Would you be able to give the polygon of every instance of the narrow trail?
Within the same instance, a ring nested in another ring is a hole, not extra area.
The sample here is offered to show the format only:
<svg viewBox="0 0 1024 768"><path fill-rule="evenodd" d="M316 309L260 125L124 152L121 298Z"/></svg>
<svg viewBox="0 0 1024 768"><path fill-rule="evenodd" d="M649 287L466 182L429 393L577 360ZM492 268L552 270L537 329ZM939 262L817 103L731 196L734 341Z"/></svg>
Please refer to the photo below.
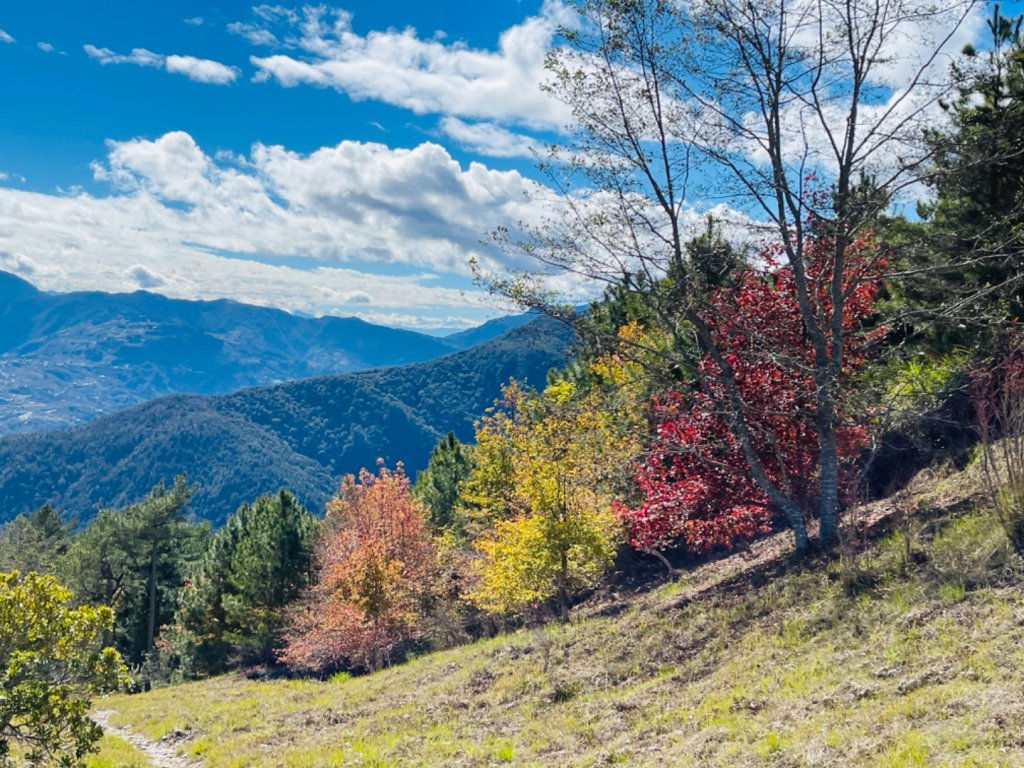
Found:
<svg viewBox="0 0 1024 768"><path fill-rule="evenodd" d="M156 768L201 768L202 764L178 754L176 746L179 740L164 739L158 742L152 740L125 727L114 726L109 723L110 716L114 714L114 710L96 710L92 715L92 720L102 727L105 732L116 736L130 743L145 754L152 762Z"/></svg>

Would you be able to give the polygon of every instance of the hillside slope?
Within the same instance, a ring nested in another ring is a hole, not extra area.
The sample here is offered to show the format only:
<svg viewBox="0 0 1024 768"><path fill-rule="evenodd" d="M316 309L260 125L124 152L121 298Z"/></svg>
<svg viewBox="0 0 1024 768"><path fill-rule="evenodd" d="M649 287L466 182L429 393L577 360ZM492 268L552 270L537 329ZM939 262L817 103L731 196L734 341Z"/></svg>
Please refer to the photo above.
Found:
<svg viewBox="0 0 1024 768"><path fill-rule="evenodd" d="M373 466L378 456L390 463L404 461L411 474L423 468L436 441L450 430L463 440L471 438L473 421L500 395L500 386L512 377L543 385L547 370L562 364L573 335L567 327L548 318L540 318L473 348L424 363L305 380L213 397L173 395L60 432L8 436L0 440L0 523L47 502L86 522L100 505L117 506L141 497L156 483L183 472L200 486L191 506L198 517L218 523L243 502L284 486L292 489L310 509L319 510L336 489L340 475Z"/></svg>
<svg viewBox="0 0 1024 768"><path fill-rule="evenodd" d="M500 319L447 339L374 325L352 317L304 318L279 310L227 301L180 301L142 290L128 295L92 292L44 293L14 275L0 272L0 435L64 428L170 393L219 394L243 388L315 376L425 361L494 338L514 322L514 318Z"/></svg>
<svg viewBox="0 0 1024 768"><path fill-rule="evenodd" d="M784 535L757 543L752 554L712 563L649 592L598 595L576 609L572 625L526 630L419 658L370 676L325 681L250 681L236 675L97 703L98 708L115 710L110 721L152 739L180 739L179 750L207 768L235 766L593 766L597 765L758 767L763 766L1018 766L1024 763L1024 594L1021 564L992 518L931 494L918 499L922 517L888 519L900 529L843 561L788 562Z"/></svg>

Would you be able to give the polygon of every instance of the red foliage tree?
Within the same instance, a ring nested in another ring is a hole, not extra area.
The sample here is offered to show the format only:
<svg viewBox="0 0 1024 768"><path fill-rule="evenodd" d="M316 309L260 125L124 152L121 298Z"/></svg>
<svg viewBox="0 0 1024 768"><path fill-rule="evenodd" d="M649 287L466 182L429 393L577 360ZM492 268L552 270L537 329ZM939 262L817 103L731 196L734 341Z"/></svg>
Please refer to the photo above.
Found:
<svg viewBox="0 0 1024 768"><path fill-rule="evenodd" d="M345 476L339 494L328 504L324 530L316 554L319 578L292 617L292 635L281 657L288 664L310 669L323 669L348 664L374 669L390 662L390 653L397 646L421 635L421 605L437 568L437 559L424 511L411 494L410 483L400 463L392 472L381 463L378 476L362 469L358 478Z"/></svg>
<svg viewBox="0 0 1024 768"><path fill-rule="evenodd" d="M806 335L798 305L799 299L791 268L780 266L779 248L769 247L760 254L764 268L745 271L735 286L714 291L703 318L714 335L715 346L730 366L738 398L730 399L719 366L710 354L702 359L692 392L670 391L653 399L654 437L645 461L634 476L644 501L636 508L619 507L634 547L651 552L680 542L693 552L705 552L720 547L729 548L768 529L778 511L771 506L762 482L757 481L734 425L742 420L757 462L770 482L800 504L807 516L816 509L819 457L813 348ZM859 239L846 252L842 334L828 341L843 344L843 380L868 361L871 342L883 331L855 333L871 314L885 264L871 240ZM810 258L805 268L815 292L807 298L824 317L831 313L828 276L832 275L833 239L820 235L806 248ZM836 442L843 469L842 485L852 484L851 462L867 439L863 423L847 414L840 403Z"/></svg>

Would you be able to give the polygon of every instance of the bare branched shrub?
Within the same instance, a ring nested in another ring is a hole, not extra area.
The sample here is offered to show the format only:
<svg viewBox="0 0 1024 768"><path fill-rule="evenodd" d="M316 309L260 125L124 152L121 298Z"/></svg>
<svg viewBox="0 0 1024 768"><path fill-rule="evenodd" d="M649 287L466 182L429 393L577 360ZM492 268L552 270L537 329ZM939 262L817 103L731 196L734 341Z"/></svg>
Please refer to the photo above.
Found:
<svg viewBox="0 0 1024 768"><path fill-rule="evenodd" d="M1006 337L1001 352L992 365L980 369L972 376L972 398L977 417L977 425L982 447L982 465L985 490L991 496L995 512L1014 548L1019 554L1024 554L1024 333L1015 331Z"/></svg>

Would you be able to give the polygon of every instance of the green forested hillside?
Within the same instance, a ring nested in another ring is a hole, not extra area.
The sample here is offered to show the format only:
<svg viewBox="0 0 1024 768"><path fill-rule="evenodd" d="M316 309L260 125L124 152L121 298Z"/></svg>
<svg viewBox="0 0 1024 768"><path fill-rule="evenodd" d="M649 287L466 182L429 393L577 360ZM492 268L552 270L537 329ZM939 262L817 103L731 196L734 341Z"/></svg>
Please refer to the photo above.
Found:
<svg viewBox="0 0 1024 768"><path fill-rule="evenodd" d="M311 509L319 510L335 490L341 474L374 464L378 456L390 462L405 461L411 473L423 467L435 442L449 430L465 439L472 435L472 423L500 394L500 386L512 376L542 385L547 371L563 362L573 333L557 321L541 318L476 347L426 363L315 379L242 391L222 397L171 395L68 431L6 437L0 441L0 507L5 520L49 502L86 522L99 506L117 506L141 497L159 481L184 473L199 486L191 507L200 518L219 522L243 502L286 485Z"/></svg>

